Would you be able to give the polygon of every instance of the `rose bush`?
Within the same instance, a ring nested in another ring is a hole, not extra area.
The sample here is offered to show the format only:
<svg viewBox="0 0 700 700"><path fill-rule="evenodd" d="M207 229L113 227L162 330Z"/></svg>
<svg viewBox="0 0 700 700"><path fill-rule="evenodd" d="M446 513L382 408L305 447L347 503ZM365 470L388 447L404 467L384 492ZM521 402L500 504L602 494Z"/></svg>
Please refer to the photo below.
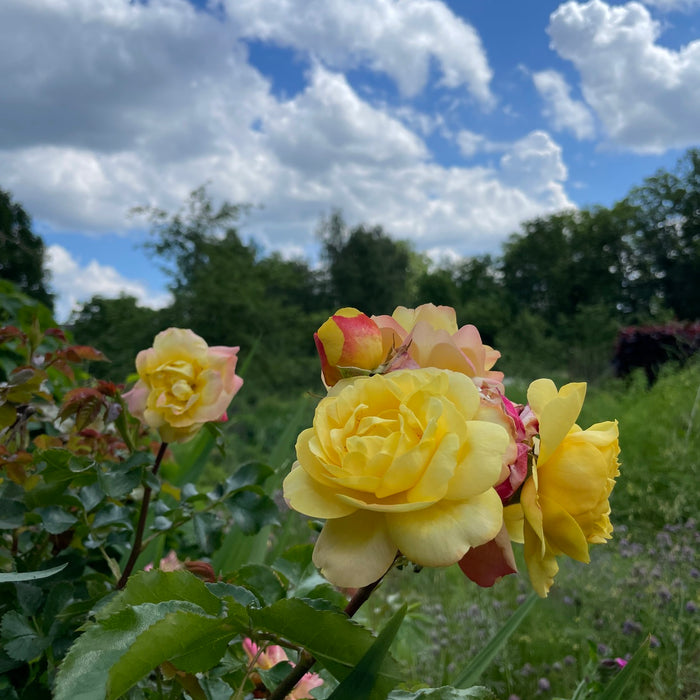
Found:
<svg viewBox="0 0 700 700"><path fill-rule="evenodd" d="M228 405L244 381L235 374L238 347L208 346L204 340L189 329L169 328L155 336L153 347L139 352L135 361L139 379L133 388L123 396L131 413L147 425L157 430L163 442L183 442L191 439L206 422L224 419Z"/></svg>
<svg viewBox="0 0 700 700"><path fill-rule="evenodd" d="M584 383L566 384L559 391L550 379L540 379L531 384L528 391L528 403L539 424L539 437L534 440L534 462L531 475L524 483L518 504L509 505L506 509L506 520L513 539L524 543L525 560L533 586L540 596L546 596L558 570L557 555L564 554L583 562L590 562L589 543L603 543L612 536L609 497L619 472L619 449L617 421L609 421L596 424L583 431L576 423L585 397L586 387Z"/></svg>
<svg viewBox="0 0 700 700"><path fill-rule="evenodd" d="M478 391L472 380L460 373L430 368L400 371L339 382L317 406L313 427L302 432L297 441L297 461L284 482L284 496L292 508L311 517L328 519L314 549L314 562L333 584L349 587L362 587L382 577L399 552L418 565L445 566L458 562L469 549L492 540L502 527L502 503L493 486L505 479L503 457L510 440L505 428L481 417L482 408Z"/></svg>

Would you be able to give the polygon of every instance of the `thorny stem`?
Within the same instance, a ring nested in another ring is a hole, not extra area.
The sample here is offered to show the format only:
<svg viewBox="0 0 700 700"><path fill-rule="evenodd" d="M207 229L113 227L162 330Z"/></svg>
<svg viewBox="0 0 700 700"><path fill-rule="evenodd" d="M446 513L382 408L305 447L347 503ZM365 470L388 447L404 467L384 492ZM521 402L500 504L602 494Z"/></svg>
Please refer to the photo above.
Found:
<svg viewBox="0 0 700 700"><path fill-rule="evenodd" d="M144 489L140 512L133 545L129 559L117 584L117 589L122 589L126 584L138 557L142 550L142 542L152 490L150 486L146 485ZM153 476L157 475L159 468L167 447L167 442L162 442L156 457L153 467Z"/></svg>
<svg viewBox="0 0 700 700"><path fill-rule="evenodd" d="M283 700L288 695L315 663L316 659L307 651L302 651L298 662L288 675L272 692L269 697L269 700ZM344 611L348 617L352 617L367 600L373 591L380 584L384 575L376 581L357 590L348 603Z"/></svg>

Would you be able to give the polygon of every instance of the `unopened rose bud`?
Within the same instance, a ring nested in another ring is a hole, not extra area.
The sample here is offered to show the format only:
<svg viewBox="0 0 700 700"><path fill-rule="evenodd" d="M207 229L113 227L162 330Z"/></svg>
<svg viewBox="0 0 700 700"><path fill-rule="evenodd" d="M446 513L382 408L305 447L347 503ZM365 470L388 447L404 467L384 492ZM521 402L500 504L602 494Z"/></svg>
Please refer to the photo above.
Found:
<svg viewBox="0 0 700 700"><path fill-rule="evenodd" d="M376 369L384 359L381 330L373 320L355 308L346 307L339 310L324 323L313 336L321 362L324 383L329 387L335 384L345 376L350 376L354 373L360 374L362 370L369 371Z"/></svg>

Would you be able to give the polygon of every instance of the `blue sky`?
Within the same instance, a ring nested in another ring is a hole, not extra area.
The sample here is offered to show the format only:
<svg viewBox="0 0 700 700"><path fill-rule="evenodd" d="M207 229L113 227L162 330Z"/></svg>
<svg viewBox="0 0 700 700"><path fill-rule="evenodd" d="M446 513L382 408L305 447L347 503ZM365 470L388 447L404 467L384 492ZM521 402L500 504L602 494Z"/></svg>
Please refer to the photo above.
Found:
<svg viewBox="0 0 700 700"><path fill-rule="evenodd" d="M127 215L133 206L151 205L175 212L192 190L206 183L213 200L255 204L241 224L242 234L264 248L313 259L317 252L314 232L321 217L340 207L349 223L379 224L437 260L500 250L501 244L524 220L569 207L612 204L660 168L672 168L685 149L700 143L700 0L554 2L513 0L147 0L1 0L0 5L0 185L22 203L46 241L60 317L94 294L113 296L124 291L151 305L167 304L165 279L140 246L147 237L144 222Z"/></svg>

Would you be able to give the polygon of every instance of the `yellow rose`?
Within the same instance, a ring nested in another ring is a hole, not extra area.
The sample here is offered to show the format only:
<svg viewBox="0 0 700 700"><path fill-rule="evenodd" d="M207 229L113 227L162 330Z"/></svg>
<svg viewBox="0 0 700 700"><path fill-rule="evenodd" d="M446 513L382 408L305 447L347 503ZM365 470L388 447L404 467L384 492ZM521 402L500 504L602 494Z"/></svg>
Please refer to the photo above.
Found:
<svg viewBox="0 0 700 700"><path fill-rule="evenodd" d="M590 562L589 543L603 543L611 537L609 497L619 472L619 447L617 421L610 421L596 424L584 431L575 423L584 401L586 388L585 383L566 384L558 392L552 380L540 379L531 384L528 391L528 402L539 422L539 441L535 440L535 461L532 475L523 486L519 505L506 507L506 520L513 539L524 542L525 559L533 586L540 596L546 596L558 570L556 555L564 554L583 562Z"/></svg>
<svg viewBox="0 0 700 700"><path fill-rule="evenodd" d="M385 354L395 348L406 346L407 356L402 363L400 356L392 367L433 367L460 372L468 376L498 382L503 381L503 373L491 369L500 356L499 352L484 344L476 327L468 324L458 329L455 310L451 307L425 304L413 310L399 305L391 316L377 316L371 317L382 330Z"/></svg>
<svg viewBox="0 0 700 700"><path fill-rule="evenodd" d="M296 442L297 461L284 482L284 495L291 508L311 517L327 519L314 549L314 562L332 583L346 587L362 587L380 578L389 568L399 552L420 566L446 566L458 562L470 548L492 540L502 527L502 503L494 488L500 477L503 455L510 441L505 429L491 422L480 420L480 394L471 379L462 374L431 368L395 371L388 374L344 380L335 385L317 407L312 428L303 431Z"/></svg>
<svg viewBox="0 0 700 700"><path fill-rule="evenodd" d="M188 329L170 328L156 335L152 348L139 352L136 359L136 368L140 378L132 390L123 396L131 412L145 424L157 430L164 442L183 442L194 436L205 422L226 419L225 412L232 398L242 385L243 380L235 374L238 347L209 347L203 339Z"/></svg>

